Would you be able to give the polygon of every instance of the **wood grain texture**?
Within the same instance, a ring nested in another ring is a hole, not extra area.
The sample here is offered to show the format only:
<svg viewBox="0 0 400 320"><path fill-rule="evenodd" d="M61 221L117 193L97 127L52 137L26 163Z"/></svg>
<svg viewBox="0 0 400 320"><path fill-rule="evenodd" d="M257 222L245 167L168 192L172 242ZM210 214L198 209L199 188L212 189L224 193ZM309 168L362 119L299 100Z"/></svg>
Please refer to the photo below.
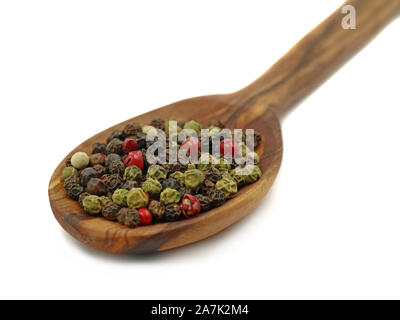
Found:
<svg viewBox="0 0 400 320"><path fill-rule="evenodd" d="M78 240L100 250L116 253L142 253L166 250L192 243L208 237L228 227L248 214L268 192L278 172L282 157L282 140L278 116L282 114L311 91L337 69L364 45L393 18L399 14L400 0L356 0L346 2L356 7L357 15L357 30L344 30L341 26L342 13L340 8L304 38L261 77L245 88L233 94L198 97L177 102L123 122L92 137L70 152L66 158L78 151L90 152L93 143L104 141L113 129L120 129L128 123L134 121L143 125L147 124L154 118L174 118L180 121L195 119L206 124L212 119L220 119L231 128L254 128L262 133L262 142L257 151L261 157L260 165L264 174L259 181L240 190L235 198L220 207L201 214L195 217L176 222L158 224L130 229L116 222L112 222L100 217L91 217L84 213L78 203L68 198L63 187L61 176L65 158L53 173L49 186L49 198L54 215L63 228Z"/></svg>

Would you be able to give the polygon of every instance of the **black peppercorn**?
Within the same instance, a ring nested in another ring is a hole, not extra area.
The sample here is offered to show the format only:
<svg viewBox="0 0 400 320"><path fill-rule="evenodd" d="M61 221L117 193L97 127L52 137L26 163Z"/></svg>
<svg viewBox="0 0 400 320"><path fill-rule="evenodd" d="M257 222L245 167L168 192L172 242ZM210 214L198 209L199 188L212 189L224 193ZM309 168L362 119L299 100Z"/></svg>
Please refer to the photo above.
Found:
<svg viewBox="0 0 400 320"><path fill-rule="evenodd" d="M94 166L93 165L93 169L97 171L100 177L101 176L102 176L107 173L107 169L103 166L99 164Z"/></svg>
<svg viewBox="0 0 400 320"><path fill-rule="evenodd" d="M184 172L187 170L187 165L184 165L178 162L179 163L174 164L170 164L168 163L161 165L167 170L167 174L169 175L177 171Z"/></svg>
<svg viewBox="0 0 400 320"><path fill-rule="evenodd" d="M176 190L180 189L180 185L179 181L173 178L168 178L162 182L162 186L163 190L167 188L176 189Z"/></svg>
<svg viewBox="0 0 400 320"><path fill-rule="evenodd" d="M76 184L80 184L80 181L79 177L73 176L68 176L64 181L64 185L65 189L67 189L72 185Z"/></svg>
<svg viewBox="0 0 400 320"><path fill-rule="evenodd" d="M94 195L101 196L107 194L107 189L104 182L101 179L97 178L93 178L88 181L86 189L89 194Z"/></svg>
<svg viewBox="0 0 400 320"><path fill-rule="evenodd" d="M180 198L182 199L185 193L186 194L193 194L193 191L191 189L184 187L180 187L182 188L179 188Z"/></svg>
<svg viewBox="0 0 400 320"><path fill-rule="evenodd" d="M92 147L92 154L101 153L105 154L106 152L106 144L102 143L94 143Z"/></svg>
<svg viewBox="0 0 400 320"><path fill-rule="evenodd" d="M80 171L80 182L82 186L86 186L90 179L93 178L99 178L100 176L98 172L94 169L91 166Z"/></svg>
<svg viewBox="0 0 400 320"><path fill-rule="evenodd" d="M206 179L200 187L198 191L198 193L202 194L207 196L208 195L215 189L215 184L211 181Z"/></svg>
<svg viewBox="0 0 400 320"><path fill-rule="evenodd" d="M139 132L134 136L133 137L136 141L138 145L138 148L141 149L146 148L146 134L142 132Z"/></svg>
<svg viewBox="0 0 400 320"><path fill-rule="evenodd" d="M105 184L109 192L113 192L122 185L123 181L121 176L118 174L109 174L102 176L102 178L101 178Z"/></svg>
<svg viewBox="0 0 400 320"><path fill-rule="evenodd" d="M114 138L107 144L106 151L107 154L114 153L118 154L122 154L123 152L123 143L120 139L116 138Z"/></svg>
<svg viewBox="0 0 400 320"><path fill-rule="evenodd" d="M122 140L123 138L123 136L122 131L117 129L118 130L113 130L109 136L108 135L107 141L107 145L111 140L115 139L119 139ZM104 153L103 151L102 153Z"/></svg>
<svg viewBox="0 0 400 320"><path fill-rule="evenodd" d="M137 226L140 222L140 217L137 210L136 209L126 208L122 208L119 212L117 216L117 220L121 223L128 227L133 228Z"/></svg>
<svg viewBox="0 0 400 320"><path fill-rule="evenodd" d="M122 133L124 137L133 136L140 132L142 132L142 128L139 124L135 123L130 123L125 126L122 132Z"/></svg>
<svg viewBox="0 0 400 320"><path fill-rule="evenodd" d="M98 154L92 154L88 157L90 158L89 161L91 166L94 166L99 164L102 165L105 163L105 156L101 155L103 154L96 153Z"/></svg>
<svg viewBox="0 0 400 320"><path fill-rule="evenodd" d="M166 221L170 221L170 222L178 220L182 217L182 214L180 206L176 203L171 203L173 204L170 204L165 207L164 216Z"/></svg>
<svg viewBox="0 0 400 320"><path fill-rule="evenodd" d="M116 220L120 210L121 210L121 207L117 204L113 202L109 202L102 207L102 214L106 219L111 220Z"/></svg>
<svg viewBox="0 0 400 320"><path fill-rule="evenodd" d="M211 198L202 194L197 194L196 197L199 200L201 208L201 211L207 211L211 209L211 204L212 200L210 199Z"/></svg>
<svg viewBox="0 0 400 320"><path fill-rule="evenodd" d="M125 170L125 166L123 162L119 160L113 160L109 165L108 169L110 174L118 174L122 176L123 175Z"/></svg>
<svg viewBox="0 0 400 320"><path fill-rule="evenodd" d="M214 183L221 179L221 173L218 169L213 166L208 166L203 172L205 176L205 180L206 179Z"/></svg>
<svg viewBox="0 0 400 320"><path fill-rule="evenodd" d="M152 200L149 206L149 209L155 219L155 220L159 221L163 219L165 210L165 206L160 202L155 200Z"/></svg>
<svg viewBox="0 0 400 320"><path fill-rule="evenodd" d="M226 202L226 196L224 192L220 190L216 190L216 189L211 192L210 192L209 196L211 200L211 204L213 207L217 207L222 205L222 204Z"/></svg>
<svg viewBox="0 0 400 320"><path fill-rule="evenodd" d="M106 158L105 165L107 167L109 166L111 162L115 160L120 160L121 162L123 158L119 155L114 153L110 153L112 154L108 154Z"/></svg>
<svg viewBox="0 0 400 320"><path fill-rule="evenodd" d="M160 118L156 118L158 119L153 119L150 124L152 126L156 128L161 130L165 130L165 120Z"/></svg>
<svg viewBox="0 0 400 320"><path fill-rule="evenodd" d="M78 200L79 199L79 195L84 192L84 188L79 184L74 184L70 186L66 190L67 194L70 198L74 200Z"/></svg>

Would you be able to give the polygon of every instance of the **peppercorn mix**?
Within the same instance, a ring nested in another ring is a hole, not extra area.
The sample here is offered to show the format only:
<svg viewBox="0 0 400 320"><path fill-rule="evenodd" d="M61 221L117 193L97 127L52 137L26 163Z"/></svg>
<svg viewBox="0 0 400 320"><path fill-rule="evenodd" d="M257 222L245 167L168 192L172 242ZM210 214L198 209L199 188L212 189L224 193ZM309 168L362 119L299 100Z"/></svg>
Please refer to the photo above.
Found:
<svg viewBox="0 0 400 320"><path fill-rule="evenodd" d="M168 159L173 157L173 152L169 148L172 137L168 134L172 128L178 133L185 131L200 135L203 125L193 120L173 125L164 119L154 119L148 125L142 126L136 123L130 123L120 130L113 130L105 143L97 142L93 144L91 154L79 151L66 161L62 174L66 194L81 205L87 214L93 216L102 216L106 219L118 222L130 228L153 223L170 222L191 217L219 206L235 196L239 188L257 181L262 173L258 165L259 157L246 146L245 140L237 144L232 140L221 137L219 149L222 155L217 161L213 155L200 152L200 140L193 136L175 144L176 150L182 150L189 154L193 151L198 151L198 161L194 163L181 161L169 163ZM152 148L157 139L150 141L146 140L146 135L156 136L160 132L166 136L166 163L154 163L152 156L147 156L147 149ZM242 155L252 158L252 164L237 163L232 157L229 163L226 154L227 149L232 156L240 150ZM209 133L219 133L223 128L221 121L214 121L208 127ZM255 131L254 148L261 142L261 136Z"/></svg>

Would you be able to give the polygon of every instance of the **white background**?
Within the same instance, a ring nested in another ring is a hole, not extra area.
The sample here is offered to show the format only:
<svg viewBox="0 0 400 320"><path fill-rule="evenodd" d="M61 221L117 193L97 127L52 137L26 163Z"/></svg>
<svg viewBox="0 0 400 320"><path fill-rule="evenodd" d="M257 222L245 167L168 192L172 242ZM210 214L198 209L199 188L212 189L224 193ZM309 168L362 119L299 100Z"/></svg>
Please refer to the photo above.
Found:
<svg viewBox="0 0 400 320"><path fill-rule="evenodd" d="M281 56L298 40L341 4L341 0L265 1L80 1L2 1L0 5L0 106L1 142L0 298L125 298L140 299L295 298L400 298L400 206L399 195L400 167L399 48L400 21L395 21L368 46L293 111L283 122L284 158L279 175L269 194L252 214L234 226L208 240L165 253L143 256L116 256L85 247L64 232L53 217L48 201L47 188L51 174L64 155L86 138L118 122L174 101L204 94L233 92L253 81Z"/></svg>

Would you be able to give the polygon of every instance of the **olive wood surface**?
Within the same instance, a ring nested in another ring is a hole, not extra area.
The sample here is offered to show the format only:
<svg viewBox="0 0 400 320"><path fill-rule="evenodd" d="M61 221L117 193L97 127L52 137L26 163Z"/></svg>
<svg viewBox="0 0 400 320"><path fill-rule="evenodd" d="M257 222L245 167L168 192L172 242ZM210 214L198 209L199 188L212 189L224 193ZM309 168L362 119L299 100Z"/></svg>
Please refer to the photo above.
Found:
<svg viewBox="0 0 400 320"><path fill-rule="evenodd" d="M228 227L248 214L268 192L278 172L282 158L282 141L279 117L286 111L313 90L370 40L388 23L400 13L400 0L355 0L344 3L353 5L356 9L357 27L354 31L342 29L341 22L344 15L340 8L308 34L257 80L243 89L231 94L205 96L179 101L125 121L99 133L87 140L70 152L54 171L49 184L49 198L54 215L63 228L75 238L88 245L101 250L114 253L143 253L166 250L192 243L208 237ZM154 118L174 118L180 121L194 119L206 125L212 119L219 119L231 128L253 128L262 134L262 142L256 150L260 156L260 166L263 173L259 181L241 189L235 197L219 207L182 221L161 223L131 229L116 222L109 221L101 217L93 217L84 213L79 203L68 198L64 189L61 175L65 160L77 151L91 152L92 143L105 141L113 129L122 129L128 122L137 122L142 125L148 124Z"/></svg>

